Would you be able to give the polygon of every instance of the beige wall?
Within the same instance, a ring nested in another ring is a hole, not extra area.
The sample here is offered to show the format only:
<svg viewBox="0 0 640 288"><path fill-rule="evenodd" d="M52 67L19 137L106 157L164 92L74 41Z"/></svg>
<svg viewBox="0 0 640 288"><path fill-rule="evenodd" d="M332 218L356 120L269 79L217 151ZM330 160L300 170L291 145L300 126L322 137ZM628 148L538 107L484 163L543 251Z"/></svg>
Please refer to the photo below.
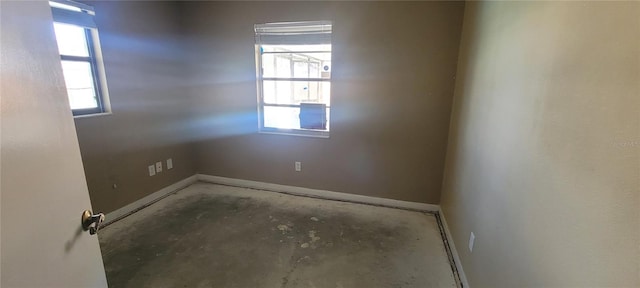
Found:
<svg viewBox="0 0 640 288"><path fill-rule="evenodd" d="M75 122L93 207L96 211L110 212L195 173L191 147L187 140L189 129L189 108L191 104L185 88L184 66L181 34L176 4L169 2L155 2L93 1L88 4L95 7L113 115L88 118L77 118ZM162 160L164 171L151 178L148 173L147 166ZM174 169L166 170L166 158L173 158Z"/></svg>
<svg viewBox="0 0 640 288"><path fill-rule="evenodd" d="M442 208L449 224L471 287L639 287L640 280L640 2L537 3L483 2L467 4L459 62L454 107L444 183ZM468 253L467 242L471 231L477 235L473 253Z"/></svg>
<svg viewBox="0 0 640 288"><path fill-rule="evenodd" d="M439 203L450 112L464 3L458 2L256 2L197 2L186 5L185 15L194 45L189 52L193 66L190 82L191 92L197 99L198 128L196 157L199 172L207 174L427 203ZM333 20L333 47L331 137L327 139L257 134L256 94L253 25L257 23L304 20ZM302 161L302 172L294 172L294 161Z"/></svg>

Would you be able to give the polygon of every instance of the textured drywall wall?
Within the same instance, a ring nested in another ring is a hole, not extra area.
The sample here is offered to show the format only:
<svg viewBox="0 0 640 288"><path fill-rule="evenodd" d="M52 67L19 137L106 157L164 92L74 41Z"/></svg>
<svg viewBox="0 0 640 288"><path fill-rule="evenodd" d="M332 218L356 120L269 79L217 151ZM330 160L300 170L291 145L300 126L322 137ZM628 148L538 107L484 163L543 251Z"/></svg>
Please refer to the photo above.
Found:
<svg viewBox="0 0 640 288"><path fill-rule="evenodd" d="M471 287L639 287L640 280L640 2L479 2L470 2L466 8L443 192L442 206ZM474 253L469 253L467 242L472 231L476 234Z"/></svg>
<svg viewBox="0 0 640 288"><path fill-rule="evenodd" d="M460 2L189 2L184 4L191 46L188 54L192 69L189 85L196 102L195 140L199 141L196 152L198 172L206 174L427 203L439 203L446 146L464 4ZM333 46L331 135L329 139L276 135L258 134L257 106L253 25L258 23L307 20L333 20ZM302 161L302 172L294 172L294 161Z"/></svg>
<svg viewBox="0 0 640 288"><path fill-rule="evenodd" d="M191 145L187 142L190 102L184 84L185 79L181 31L177 4L170 2L89 1L95 10L113 115L85 118L76 118L75 122L92 203L95 211L110 212L180 180L195 174ZM163 172L149 177L147 166L163 160ZM173 158L173 170L166 170L166 158Z"/></svg>

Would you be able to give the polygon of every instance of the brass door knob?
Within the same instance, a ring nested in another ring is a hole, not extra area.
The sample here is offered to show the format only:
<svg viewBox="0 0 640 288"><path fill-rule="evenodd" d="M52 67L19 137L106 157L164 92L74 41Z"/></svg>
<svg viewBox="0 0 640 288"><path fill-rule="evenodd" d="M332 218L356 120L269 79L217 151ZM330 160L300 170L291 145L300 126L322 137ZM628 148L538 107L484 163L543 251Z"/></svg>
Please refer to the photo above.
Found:
<svg viewBox="0 0 640 288"><path fill-rule="evenodd" d="M83 230L86 231L88 230L91 235L93 235L97 233L100 227L100 224L105 220L105 216L103 213L93 214L91 210L85 210L82 214L81 223Z"/></svg>

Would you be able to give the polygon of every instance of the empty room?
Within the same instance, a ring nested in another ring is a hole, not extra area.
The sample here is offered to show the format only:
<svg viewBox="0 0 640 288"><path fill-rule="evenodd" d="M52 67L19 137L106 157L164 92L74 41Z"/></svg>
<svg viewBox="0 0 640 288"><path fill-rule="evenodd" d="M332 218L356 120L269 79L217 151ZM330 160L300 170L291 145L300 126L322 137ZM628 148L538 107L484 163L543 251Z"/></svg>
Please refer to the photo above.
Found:
<svg viewBox="0 0 640 288"><path fill-rule="evenodd" d="M0 140L0 287L333 287L640 287L640 2L468 1L4 1L0 2Z"/></svg>

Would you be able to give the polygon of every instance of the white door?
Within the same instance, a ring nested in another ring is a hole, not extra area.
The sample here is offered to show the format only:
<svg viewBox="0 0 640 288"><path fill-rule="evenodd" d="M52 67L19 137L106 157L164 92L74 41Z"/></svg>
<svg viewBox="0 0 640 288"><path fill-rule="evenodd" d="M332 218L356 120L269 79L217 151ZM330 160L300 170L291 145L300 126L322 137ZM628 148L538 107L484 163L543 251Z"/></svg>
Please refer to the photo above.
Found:
<svg viewBox="0 0 640 288"><path fill-rule="evenodd" d="M1 78L0 97L0 135L1 139L0 172L0 253L1 257L0 283L2 288L19 287L107 287L106 279L97 237L81 230L81 213L91 207L74 124L64 86L61 66L53 31L51 11L47 1L4 1L0 1L0 74Z"/></svg>

